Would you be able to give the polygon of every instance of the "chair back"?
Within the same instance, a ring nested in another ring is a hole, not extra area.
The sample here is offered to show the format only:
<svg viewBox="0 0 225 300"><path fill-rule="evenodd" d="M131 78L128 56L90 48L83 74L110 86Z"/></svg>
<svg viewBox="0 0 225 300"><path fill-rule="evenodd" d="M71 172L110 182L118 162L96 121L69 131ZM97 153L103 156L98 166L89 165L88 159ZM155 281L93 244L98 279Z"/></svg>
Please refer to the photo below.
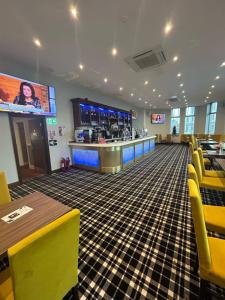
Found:
<svg viewBox="0 0 225 300"><path fill-rule="evenodd" d="M194 150L198 149L197 148L197 143L196 139L194 135L191 136L191 140Z"/></svg>
<svg viewBox="0 0 225 300"><path fill-rule="evenodd" d="M192 164L188 164L188 170L189 178L193 180L194 180L194 181L196 184L199 192L200 192L200 188L197 174L193 165Z"/></svg>
<svg viewBox="0 0 225 300"><path fill-rule="evenodd" d="M205 166L203 158L203 153L201 148L199 148L197 149L200 162L202 170L203 175L205 175L205 170L206 172L205 167Z"/></svg>
<svg viewBox="0 0 225 300"><path fill-rule="evenodd" d="M193 156L193 162L198 178L199 184L201 184L203 175L201 166L199 157L198 152L199 151L194 151Z"/></svg>
<svg viewBox="0 0 225 300"><path fill-rule="evenodd" d="M5 173L2 171L0 171L0 205L6 204L12 201L11 200L11 199L7 183Z"/></svg>
<svg viewBox="0 0 225 300"><path fill-rule="evenodd" d="M209 270L211 266L211 258L210 251L207 234L202 203L202 200L196 184L195 183L192 179L188 179L189 194L191 205L192 217L194 225L195 234L197 246L198 256L199 260L200 274L202 269L207 270Z"/></svg>
<svg viewBox="0 0 225 300"><path fill-rule="evenodd" d="M42 299L47 300L60 300L66 295L68 291L78 283L78 255L79 233L80 211L76 209L66 214L22 240L8 250L9 263L13 286L14 299L19 300L38 300Z"/></svg>

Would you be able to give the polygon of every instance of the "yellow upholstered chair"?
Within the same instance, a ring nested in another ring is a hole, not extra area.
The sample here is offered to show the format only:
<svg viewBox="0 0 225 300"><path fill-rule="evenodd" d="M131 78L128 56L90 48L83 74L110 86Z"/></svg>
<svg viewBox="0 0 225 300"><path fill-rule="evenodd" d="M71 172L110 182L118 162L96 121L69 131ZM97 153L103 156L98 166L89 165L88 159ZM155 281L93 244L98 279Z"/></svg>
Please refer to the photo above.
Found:
<svg viewBox="0 0 225 300"><path fill-rule="evenodd" d="M192 162L193 160L193 155L194 151L195 151L192 143L190 141L189 146L189 147L192 157ZM210 160L207 158L203 158L204 165L206 166L210 166L211 164Z"/></svg>
<svg viewBox="0 0 225 300"><path fill-rule="evenodd" d="M221 206L207 205L202 204L203 208L204 216L207 229L211 231L216 231L214 232L225 234L225 207ZM199 186L197 175L197 174L193 165L189 164L188 167L189 178L195 181L198 191L198 198L199 196L202 202Z"/></svg>
<svg viewBox="0 0 225 300"><path fill-rule="evenodd" d="M199 157L198 151L194 151L193 158L193 163L198 177L199 185L199 186L203 188L216 190L225 192L225 178L213 177L209 177L203 176L202 168L201 165Z"/></svg>
<svg viewBox="0 0 225 300"><path fill-rule="evenodd" d="M11 199L7 183L5 173L1 171L0 172L0 205L1 205L11 202Z"/></svg>
<svg viewBox="0 0 225 300"><path fill-rule="evenodd" d="M221 177L221 178L225 177L225 172L223 171L207 170L205 168L204 160L202 150L203 149L199 148L197 149L199 156L200 162L202 169L203 175L209 177Z"/></svg>
<svg viewBox="0 0 225 300"><path fill-rule="evenodd" d="M201 201L197 187L195 183L192 179L189 179L188 182L191 205L192 216L193 220L196 239L198 253L199 263L199 274L201 279L200 288L200 299L204 299L204 297L207 293L206 287L207 281L211 282L221 287L225 288L225 240L217 238L212 237L208 237L206 229L203 209Z"/></svg>
<svg viewBox="0 0 225 300"><path fill-rule="evenodd" d="M0 299L3 300L41 300L61 300L72 288L75 296L75 287L78 282L78 257L79 235L80 211L76 209L66 214L22 240L8 250L9 264L9 268L0 274Z"/></svg>

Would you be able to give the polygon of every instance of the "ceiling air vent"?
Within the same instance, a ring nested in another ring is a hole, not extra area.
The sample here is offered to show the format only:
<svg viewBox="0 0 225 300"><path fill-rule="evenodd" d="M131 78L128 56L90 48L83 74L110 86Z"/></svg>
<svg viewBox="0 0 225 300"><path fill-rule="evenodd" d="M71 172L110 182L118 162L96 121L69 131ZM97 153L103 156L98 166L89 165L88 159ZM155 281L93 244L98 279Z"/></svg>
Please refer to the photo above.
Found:
<svg viewBox="0 0 225 300"><path fill-rule="evenodd" d="M165 63L166 63L166 57L164 52L162 48L160 47L156 47L153 49L147 50L140 52L133 56L128 56L130 57L125 58L125 60L130 66L134 71L138 72L146 69L155 68L160 66Z"/></svg>

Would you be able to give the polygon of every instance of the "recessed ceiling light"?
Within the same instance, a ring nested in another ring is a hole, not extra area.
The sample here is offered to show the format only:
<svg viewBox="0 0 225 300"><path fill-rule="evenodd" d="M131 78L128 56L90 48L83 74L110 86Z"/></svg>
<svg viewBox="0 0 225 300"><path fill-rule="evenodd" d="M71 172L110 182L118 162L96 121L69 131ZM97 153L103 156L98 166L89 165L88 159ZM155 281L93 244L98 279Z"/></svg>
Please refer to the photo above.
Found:
<svg viewBox="0 0 225 300"><path fill-rule="evenodd" d="M71 7L71 10L70 11L72 16L76 19L78 18L78 12L76 7Z"/></svg>
<svg viewBox="0 0 225 300"><path fill-rule="evenodd" d="M220 76L216 76L215 79L216 80L220 79Z"/></svg>
<svg viewBox="0 0 225 300"><path fill-rule="evenodd" d="M161 95L161 94L159 94L158 96L160 99Z"/></svg>
<svg viewBox="0 0 225 300"><path fill-rule="evenodd" d="M156 92L156 89L153 89L153 92Z"/></svg>
<svg viewBox="0 0 225 300"><path fill-rule="evenodd" d="M85 67L81 64L79 64L79 67L82 71L84 68Z"/></svg>
<svg viewBox="0 0 225 300"><path fill-rule="evenodd" d="M177 77L181 77L181 75L183 74L179 73L178 72Z"/></svg>
<svg viewBox="0 0 225 300"><path fill-rule="evenodd" d="M207 93L212 94L212 92L210 91Z"/></svg>
<svg viewBox="0 0 225 300"><path fill-rule="evenodd" d="M215 85L212 85L211 88L214 89L215 87Z"/></svg>
<svg viewBox="0 0 225 300"><path fill-rule="evenodd" d="M144 84L147 85L148 85L149 82L147 81L146 80Z"/></svg>
<svg viewBox="0 0 225 300"><path fill-rule="evenodd" d="M210 99L209 98L207 95L206 99Z"/></svg>
<svg viewBox="0 0 225 300"><path fill-rule="evenodd" d="M132 92L131 94L130 94L132 98L134 95Z"/></svg>
<svg viewBox="0 0 225 300"><path fill-rule="evenodd" d="M140 96L138 100L141 101L142 101L142 98Z"/></svg>
<svg viewBox="0 0 225 300"><path fill-rule="evenodd" d="M152 104L148 105L151 106L152 106Z"/></svg>
<svg viewBox="0 0 225 300"><path fill-rule="evenodd" d="M181 82L180 87L183 87L184 84L182 83Z"/></svg>
<svg viewBox="0 0 225 300"><path fill-rule="evenodd" d="M178 60L178 56L174 56L173 59L174 63L175 62Z"/></svg>
<svg viewBox="0 0 225 300"><path fill-rule="evenodd" d="M108 78L104 78L104 82L107 83L108 82Z"/></svg>
<svg viewBox="0 0 225 300"><path fill-rule="evenodd" d="M116 48L112 48L112 51L111 52L113 56L116 56L118 52Z"/></svg>
<svg viewBox="0 0 225 300"><path fill-rule="evenodd" d="M122 91L123 89L123 87L119 87L119 90Z"/></svg>
<svg viewBox="0 0 225 300"><path fill-rule="evenodd" d="M185 92L183 89L182 93L184 94Z"/></svg>
<svg viewBox="0 0 225 300"><path fill-rule="evenodd" d="M187 98L186 97L184 94L183 98Z"/></svg>
<svg viewBox="0 0 225 300"><path fill-rule="evenodd" d="M225 60L221 65L221 67L224 67L225 65Z"/></svg>
<svg viewBox="0 0 225 300"><path fill-rule="evenodd" d="M34 40L34 44L38 47L41 47L41 43L39 39L35 38Z"/></svg>
<svg viewBox="0 0 225 300"><path fill-rule="evenodd" d="M173 27L173 24L170 22L168 22L165 27L164 30L165 35L168 35L171 31Z"/></svg>
<svg viewBox="0 0 225 300"><path fill-rule="evenodd" d="M145 101L145 105L146 104L149 102Z"/></svg>
<svg viewBox="0 0 225 300"><path fill-rule="evenodd" d="M206 103L207 101L205 98L204 102Z"/></svg>

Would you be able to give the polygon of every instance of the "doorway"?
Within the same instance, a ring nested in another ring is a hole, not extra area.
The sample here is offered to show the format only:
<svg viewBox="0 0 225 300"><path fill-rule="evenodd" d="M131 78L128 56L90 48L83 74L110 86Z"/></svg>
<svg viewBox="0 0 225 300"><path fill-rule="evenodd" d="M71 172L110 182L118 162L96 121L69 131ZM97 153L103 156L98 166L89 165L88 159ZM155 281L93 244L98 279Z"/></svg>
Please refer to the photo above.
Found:
<svg viewBox="0 0 225 300"><path fill-rule="evenodd" d="M25 182L31 178L45 174L50 174L51 172L47 133L45 118L40 116L23 116L16 114L12 114L14 115L10 115L10 122L12 134L14 150L15 154L18 173L20 183Z"/></svg>

